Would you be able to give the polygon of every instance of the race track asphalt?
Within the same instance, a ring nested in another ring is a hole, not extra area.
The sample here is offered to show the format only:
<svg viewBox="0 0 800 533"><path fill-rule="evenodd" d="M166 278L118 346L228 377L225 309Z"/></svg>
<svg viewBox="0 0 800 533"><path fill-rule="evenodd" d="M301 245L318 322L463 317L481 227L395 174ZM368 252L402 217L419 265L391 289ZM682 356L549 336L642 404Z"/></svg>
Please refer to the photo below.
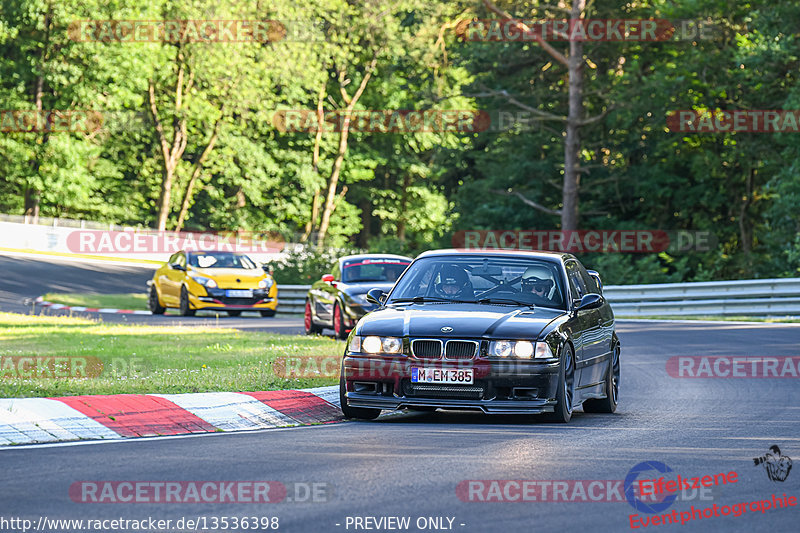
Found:
<svg viewBox="0 0 800 533"><path fill-rule="evenodd" d="M139 266L128 264L121 265L113 262L81 262L43 256L16 257L0 255L0 310L19 313L44 312L40 306L35 308L24 302L50 292L111 294L145 292L147 280L152 278L155 267ZM255 313L246 313L236 318L220 313L202 312L195 317L184 317L177 315L177 310L169 310L162 316L76 312L71 314L76 316L101 317L104 322L143 323L155 325L185 325L215 327L231 327L244 330L263 331L285 334L303 333L302 320L294 315L263 318ZM46 314L67 314L67 312L47 309Z"/></svg>
<svg viewBox="0 0 800 533"><path fill-rule="evenodd" d="M680 476L697 477L735 471L738 481L673 503L664 513L771 499L773 494L800 497L800 472L796 465L783 482L769 480L764 467L753 462L775 444L787 458L800 459L800 390L798 378L674 378L665 371L669 357L692 355L762 356L800 356L800 326L767 324L671 323L624 321L617 325L622 344L621 402L615 415L577 413L568 425L549 424L530 417L503 416L493 417L466 412L416 414L371 422L351 422L300 428L109 443L29 447L0 450L0 469L4 477L0 490L0 530L21 531L2 527L2 518L51 519L139 519L172 520L172 532L178 519L206 517L206 532L221 517L279 517L279 532L420 531L415 524L420 517L450 517L455 532L631 531L630 515L649 516L623 501L601 502L480 502L456 492L460 482L471 480L624 480L630 470L646 460L664 463ZM77 503L69 497L69 486L80 481L278 481L290 487L288 498L276 503ZM762 512L750 510L740 516L705 518L682 525L650 526L646 531L798 531L799 506ZM411 517L409 529L354 529L355 517ZM306 491L293 483L323 483L327 494L317 502L295 501ZM42 283L28 292L33 295L45 287ZM87 283L78 278L63 285Z"/></svg>

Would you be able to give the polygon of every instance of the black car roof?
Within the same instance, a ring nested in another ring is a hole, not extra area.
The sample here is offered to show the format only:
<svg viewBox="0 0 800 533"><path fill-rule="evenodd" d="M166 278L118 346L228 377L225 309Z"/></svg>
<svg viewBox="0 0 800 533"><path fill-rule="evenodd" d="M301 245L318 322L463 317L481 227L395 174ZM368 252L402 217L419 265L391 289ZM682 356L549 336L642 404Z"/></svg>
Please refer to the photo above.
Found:
<svg viewBox="0 0 800 533"><path fill-rule="evenodd" d="M554 260L564 261L568 259L575 259L574 255L566 252L533 251L523 250L489 249L442 249L427 251L417 256L417 259L428 257L451 256L455 255L462 256L488 256L507 257L511 256L522 257L531 259Z"/></svg>
<svg viewBox="0 0 800 533"><path fill-rule="evenodd" d="M387 253L388 254L372 253L367 254L357 254L340 257L340 261L347 261L356 259L379 258L402 259L410 262L414 260L412 258L400 255Z"/></svg>

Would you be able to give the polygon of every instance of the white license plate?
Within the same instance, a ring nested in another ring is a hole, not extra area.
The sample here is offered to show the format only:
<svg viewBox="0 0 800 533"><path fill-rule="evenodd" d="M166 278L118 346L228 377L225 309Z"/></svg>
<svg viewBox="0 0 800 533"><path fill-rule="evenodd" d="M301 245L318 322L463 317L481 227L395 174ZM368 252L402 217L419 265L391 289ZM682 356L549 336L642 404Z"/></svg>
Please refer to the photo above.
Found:
<svg viewBox="0 0 800 533"><path fill-rule="evenodd" d="M450 384L473 384L473 369L453 369L431 368L424 368L412 367L411 381L415 383Z"/></svg>
<svg viewBox="0 0 800 533"><path fill-rule="evenodd" d="M234 289L230 290L226 290L226 297L245 298L249 298L253 297L253 291L250 289L245 290L243 289Z"/></svg>

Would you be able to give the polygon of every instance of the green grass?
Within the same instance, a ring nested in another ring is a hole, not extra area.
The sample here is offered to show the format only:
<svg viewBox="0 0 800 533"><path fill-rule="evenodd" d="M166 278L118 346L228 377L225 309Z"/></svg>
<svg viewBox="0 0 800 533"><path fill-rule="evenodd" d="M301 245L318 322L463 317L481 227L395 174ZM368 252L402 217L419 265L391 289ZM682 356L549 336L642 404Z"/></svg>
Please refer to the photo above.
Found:
<svg viewBox="0 0 800 533"><path fill-rule="evenodd" d="M71 306L83 306L91 308L106 308L140 310L148 310L148 298L146 293L98 294L53 293L48 293L42 296L45 301Z"/></svg>
<svg viewBox="0 0 800 533"><path fill-rule="evenodd" d="M233 329L208 326L197 327L106 324L100 321L71 317L41 316L0 313L0 397L34 397L88 394L145 393L173 393L223 391L253 391L303 388L337 384L338 378L285 378L273 373L273 364L279 356L325 356L340 359L344 342L318 336L280 335L263 332L244 332ZM55 356L96 357L104 364L98 377L42 378L18 377L19 361L8 356L51 357ZM16 371L7 368L13 361L17 362Z"/></svg>
<svg viewBox="0 0 800 533"><path fill-rule="evenodd" d="M751 316L718 316L714 315L704 316L629 316L621 315L615 317L621 319L633 319L656 320L684 320L707 321L743 321L754 322L777 323L800 323L800 319L796 318L755 317Z"/></svg>

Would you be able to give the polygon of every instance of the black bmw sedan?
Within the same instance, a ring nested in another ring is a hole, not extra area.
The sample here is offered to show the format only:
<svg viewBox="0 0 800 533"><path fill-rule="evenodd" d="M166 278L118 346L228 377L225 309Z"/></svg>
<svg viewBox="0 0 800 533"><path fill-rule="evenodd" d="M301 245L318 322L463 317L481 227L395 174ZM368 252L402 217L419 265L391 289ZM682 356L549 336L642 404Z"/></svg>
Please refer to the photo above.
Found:
<svg viewBox="0 0 800 533"><path fill-rule="evenodd" d="M375 288L388 292L397 280L412 261L410 257L388 254L362 254L340 257L330 274L323 275L321 279L313 284L306 297L304 316L304 326L306 334L320 333L324 327L332 329L338 338L345 338L362 316L379 306L367 300L366 295L368 290Z"/></svg>
<svg viewBox="0 0 800 533"><path fill-rule="evenodd" d="M440 409L477 410L487 413L518 413L543 414L552 421L569 422L574 409L582 405L584 412L614 412L617 406L620 374L620 345L611 308L603 297L599 274L587 270L572 254L516 251L471 251L441 250L422 253L405 271L389 293L377 287L368 292L367 299L378 308L360 320L348 338L340 380L341 407L347 418L374 419L385 409L435 410Z"/></svg>

